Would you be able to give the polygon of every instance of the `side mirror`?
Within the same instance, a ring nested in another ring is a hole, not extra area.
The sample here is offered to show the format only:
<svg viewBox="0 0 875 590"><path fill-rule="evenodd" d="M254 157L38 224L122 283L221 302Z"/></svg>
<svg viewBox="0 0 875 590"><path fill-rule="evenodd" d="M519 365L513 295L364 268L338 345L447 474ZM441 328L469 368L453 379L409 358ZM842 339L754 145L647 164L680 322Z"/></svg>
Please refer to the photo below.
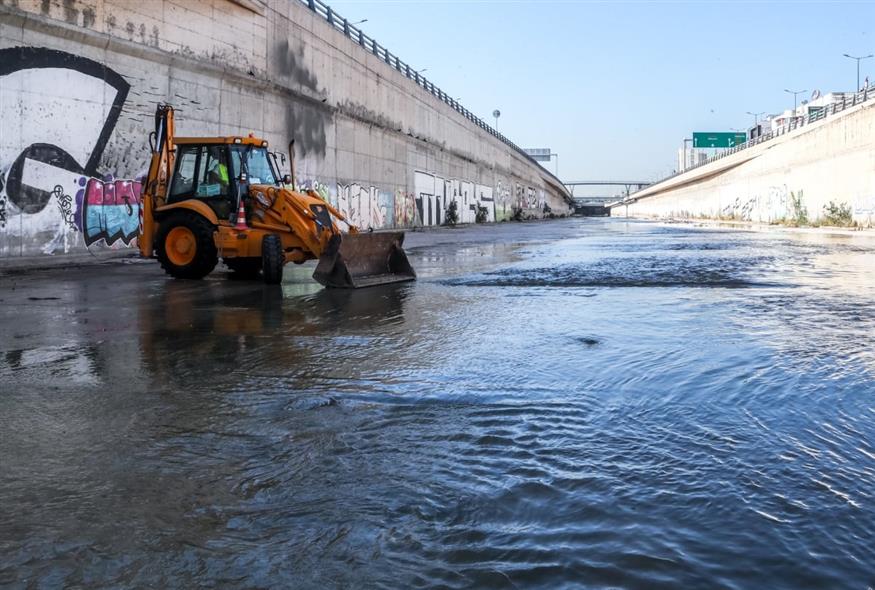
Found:
<svg viewBox="0 0 875 590"><path fill-rule="evenodd" d="M282 182L284 185L288 185L293 184L292 177L288 174L284 174L282 178Z"/></svg>

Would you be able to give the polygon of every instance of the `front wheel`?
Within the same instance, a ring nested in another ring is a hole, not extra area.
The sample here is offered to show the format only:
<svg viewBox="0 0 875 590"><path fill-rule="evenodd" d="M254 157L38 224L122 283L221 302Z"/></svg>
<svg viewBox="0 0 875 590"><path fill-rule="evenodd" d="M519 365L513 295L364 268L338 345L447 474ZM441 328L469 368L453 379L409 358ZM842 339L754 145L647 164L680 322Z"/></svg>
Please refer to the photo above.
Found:
<svg viewBox="0 0 875 590"><path fill-rule="evenodd" d="M210 273L215 267L218 261L218 255L214 239L215 227L211 222L199 214L189 211L179 211L171 214L160 223L157 239L157 259L166 273L175 278L188 279L201 279Z"/></svg>
<svg viewBox="0 0 875 590"><path fill-rule="evenodd" d="M262 267L263 279L266 284L278 284L282 283L283 268L285 261L283 246L280 237L274 234L263 237L262 246Z"/></svg>

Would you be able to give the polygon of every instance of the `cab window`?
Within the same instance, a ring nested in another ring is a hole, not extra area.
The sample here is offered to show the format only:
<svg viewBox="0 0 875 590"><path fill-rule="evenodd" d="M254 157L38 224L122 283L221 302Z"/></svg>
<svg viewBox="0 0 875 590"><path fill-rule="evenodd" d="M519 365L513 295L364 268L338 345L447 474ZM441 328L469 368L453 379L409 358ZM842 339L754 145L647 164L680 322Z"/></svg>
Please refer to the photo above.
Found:
<svg viewBox="0 0 875 590"><path fill-rule="evenodd" d="M227 150L225 146L209 146L202 148L200 162L198 168L198 182L196 191L197 197L204 197L227 196L229 192L230 176L227 158Z"/></svg>
<svg viewBox="0 0 875 590"><path fill-rule="evenodd" d="M221 146L181 146L178 153L176 169L169 194L170 202L194 197L198 198L227 197L230 192L230 173L228 165L227 147Z"/></svg>
<svg viewBox="0 0 875 590"><path fill-rule="evenodd" d="M190 196L194 189L194 183L197 160L200 154L200 148L197 146L185 146L180 148L177 157L176 169L169 194L170 200L177 200L181 198Z"/></svg>
<svg viewBox="0 0 875 590"><path fill-rule="evenodd" d="M278 182L270 162L267 149L263 147L245 146L238 146L236 145L232 147L232 154L235 170L243 171L242 160L246 156L246 168L249 174L248 182L252 184L269 184L274 185Z"/></svg>

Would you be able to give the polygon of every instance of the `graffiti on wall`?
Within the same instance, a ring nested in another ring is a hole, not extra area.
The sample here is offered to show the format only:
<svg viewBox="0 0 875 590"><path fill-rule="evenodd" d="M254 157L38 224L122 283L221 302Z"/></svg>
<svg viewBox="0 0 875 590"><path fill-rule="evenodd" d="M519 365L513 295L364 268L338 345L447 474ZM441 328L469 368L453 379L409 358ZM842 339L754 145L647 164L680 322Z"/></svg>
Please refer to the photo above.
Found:
<svg viewBox="0 0 875 590"><path fill-rule="evenodd" d="M323 200L327 202L332 202L332 195L328 185L317 180L313 179L308 179L303 181L297 186L297 190L306 191L313 191Z"/></svg>
<svg viewBox="0 0 875 590"><path fill-rule="evenodd" d="M61 51L34 47L14 47L0 50L0 202L0 227L22 237L55 233L43 249L50 252L66 241L63 235L74 229L81 231L87 246L103 239L110 243L118 240L131 241L131 214L135 224L138 212L139 190L131 180L113 184L109 192L104 188L98 169L107 143L114 130L130 87L120 75L98 62Z"/></svg>
<svg viewBox="0 0 875 590"><path fill-rule="evenodd" d="M447 179L431 173L416 171L414 179L414 199L416 210L422 225L440 225L445 221L447 209L452 202L456 202L459 223L474 223L481 208L485 210L484 221L496 221L495 211L494 192L492 187L457 179Z"/></svg>
<svg viewBox="0 0 875 590"><path fill-rule="evenodd" d="M394 198L394 219L397 227L406 227L421 226L422 223L418 215L418 211L416 203L415 195L400 189L396 191Z"/></svg>
<svg viewBox="0 0 875 590"><path fill-rule="evenodd" d="M717 211L718 217L725 219L762 222L778 222L797 219L806 216L802 191L791 191L786 184L769 186L764 192L750 195L738 196L728 202Z"/></svg>
<svg viewBox="0 0 875 590"><path fill-rule="evenodd" d="M521 185L517 183L515 186L515 193L516 197L514 207L522 211L542 211L546 203L546 197L543 189L537 190L534 188Z"/></svg>
<svg viewBox="0 0 875 590"><path fill-rule="evenodd" d="M499 180L496 187L494 195L495 199L495 212L496 220L501 221L506 221L511 219L513 215L513 205L511 197L511 191L508 185Z"/></svg>
<svg viewBox="0 0 875 590"><path fill-rule="evenodd" d="M377 187L367 187L354 183L349 185L338 184L335 207L346 217L348 221L359 228L374 229L392 226L394 213L393 197L391 194L381 193Z"/></svg>
<svg viewBox="0 0 875 590"><path fill-rule="evenodd" d="M79 229L83 234L86 245L91 245L101 240L110 245L119 241L130 246L138 233L139 223L140 200L142 185L141 181L108 179L103 181L95 178L83 179L79 183L84 188L77 193L76 200L80 214L77 220Z"/></svg>
<svg viewBox="0 0 875 590"><path fill-rule="evenodd" d="M863 215L871 218L875 213L875 195L869 195L871 196L858 197L854 200L853 207L853 211L854 215L864 216Z"/></svg>
<svg viewBox="0 0 875 590"><path fill-rule="evenodd" d="M0 229L5 228L7 217L6 208L7 200L4 189L4 177L0 169Z"/></svg>

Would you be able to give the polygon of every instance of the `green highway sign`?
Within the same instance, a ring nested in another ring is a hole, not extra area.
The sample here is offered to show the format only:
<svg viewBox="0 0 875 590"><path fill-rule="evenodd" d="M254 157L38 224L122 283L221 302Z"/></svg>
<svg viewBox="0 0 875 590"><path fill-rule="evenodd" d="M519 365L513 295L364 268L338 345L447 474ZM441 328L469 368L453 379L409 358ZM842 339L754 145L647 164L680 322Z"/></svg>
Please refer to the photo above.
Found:
<svg viewBox="0 0 875 590"><path fill-rule="evenodd" d="M730 148L741 144L748 140L745 132L693 132L693 148Z"/></svg>

